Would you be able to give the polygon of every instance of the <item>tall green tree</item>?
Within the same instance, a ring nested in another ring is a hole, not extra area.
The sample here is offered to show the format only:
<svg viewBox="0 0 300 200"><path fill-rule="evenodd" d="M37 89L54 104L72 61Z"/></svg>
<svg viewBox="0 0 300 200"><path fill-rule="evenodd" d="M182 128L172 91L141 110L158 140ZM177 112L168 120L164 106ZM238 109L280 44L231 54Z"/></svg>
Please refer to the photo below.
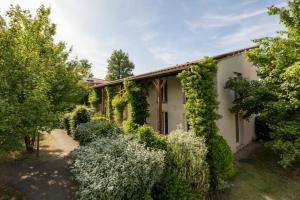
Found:
<svg viewBox="0 0 300 200"><path fill-rule="evenodd" d="M239 112L243 113L245 118L249 117L253 114L259 114L267 123L271 129L271 134L272 140L265 145L280 153L281 160L280 163L285 167L300 159L300 16L300 0L292 0L288 2L288 7L281 8L274 6L269 7L268 11L269 15L278 15L281 23L285 26L285 30L280 32L278 36L274 37L268 37L255 40L259 47L246 53L247 58L256 66L257 73L261 80L259 81L250 81L242 77L232 78L227 82L227 87L233 90L238 94L238 98L234 102L233 112Z"/></svg>
<svg viewBox="0 0 300 200"><path fill-rule="evenodd" d="M107 74L105 78L107 80L115 80L125 78L134 74L132 72L134 68L135 67L133 62L129 60L129 58L128 53L126 53L120 49L120 50L114 50L111 56L108 60L108 63Z"/></svg>
<svg viewBox="0 0 300 200"><path fill-rule="evenodd" d="M28 150L33 148L35 134L39 131L48 130L54 127L58 121L58 116L63 112L71 108L77 103L81 101L87 90L85 85L82 80L87 75L82 64L72 65L68 63L68 56L70 52L66 50L66 45L62 42L55 42L54 38L56 27L49 19L50 9L42 6L38 9L35 16L32 16L29 11L23 10L18 6L12 6L6 13L6 18L0 16L0 114L1 118L0 123L0 152L5 152L13 150L20 146L23 138Z"/></svg>

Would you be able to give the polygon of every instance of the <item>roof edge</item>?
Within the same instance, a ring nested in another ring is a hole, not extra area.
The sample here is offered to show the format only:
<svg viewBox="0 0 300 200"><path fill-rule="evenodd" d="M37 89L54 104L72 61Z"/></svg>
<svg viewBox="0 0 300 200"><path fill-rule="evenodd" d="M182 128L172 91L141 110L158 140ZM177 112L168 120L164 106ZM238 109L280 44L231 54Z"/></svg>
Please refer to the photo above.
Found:
<svg viewBox="0 0 300 200"><path fill-rule="evenodd" d="M192 65L196 64L204 58L188 62L182 64L178 64L174 66L168 67L153 71L141 74L128 77L126 78L129 80L139 80L143 79L156 77L161 76L167 76L183 70L191 66ZM260 47L257 45L253 46L252 46L245 48L239 49L237 50L224 53L213 56L211 57L218 61L228 57L238 55L246 51ZM122 83L125 79L119 79L117 80L109 81L106 83L102 84L98 84L92 87L93 88L100 88L102 87L114 85Z"/></svg>

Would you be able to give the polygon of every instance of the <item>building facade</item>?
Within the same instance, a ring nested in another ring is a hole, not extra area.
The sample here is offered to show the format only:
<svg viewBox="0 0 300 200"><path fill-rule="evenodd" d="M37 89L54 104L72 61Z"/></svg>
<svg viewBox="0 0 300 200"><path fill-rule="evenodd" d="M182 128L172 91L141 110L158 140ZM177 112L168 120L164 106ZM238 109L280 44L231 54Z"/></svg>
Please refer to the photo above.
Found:
<svg viewBox="0 0 300 200"><path fill-rule="evenodd" d="M214 57L217 61L217 74L215 80L219 105L218 112L222 117L216 122L219 129L219 134L223 136L231 147L232 152L235 152L250 142L255 138L254 116L249 121L242 119L240 115L235 113L231 113L229 109L233 106L232 102L234 101L235 95L233 91L224 88L226 82L230 77L239 76L252 80L257 80L255 68L252 64L246 61L242 53L242 52L256 47L252 47L243 49L215 56ZM149 105L149 116L146 122L155 129L163 134L167 134L178 127L179 125L188 131L189 127L186 117L186 112L184 106L185 100L185 96L183 92L179 78L177 78L177 74L183 70L200 61L199 60L167 68L152 72L130 77L127 79L143 81L148 87L149 92L147 98ZM104 87L116 85L121 91L123 80L117 80L94 86L95 89L99 89L101 94L100 107L99 111L105 114L106 108ZM126 118L127 114L125 112L124 117Z"/></svg>

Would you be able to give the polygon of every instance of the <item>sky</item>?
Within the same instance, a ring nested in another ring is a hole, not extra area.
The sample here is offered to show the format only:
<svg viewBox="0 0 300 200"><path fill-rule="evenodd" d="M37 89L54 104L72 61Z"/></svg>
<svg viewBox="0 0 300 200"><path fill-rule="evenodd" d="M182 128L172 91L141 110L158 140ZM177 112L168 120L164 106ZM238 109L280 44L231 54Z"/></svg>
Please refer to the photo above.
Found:
<svg viewBox="0 0 300 200"><path fill-rule="evenodd" d="M87 59L93 64L92 71L94 77L101 78L105 77L108 58L115 49L121 49L128 53L130 58L135 64L134 75L198 59L204 56L210 56L254 45L252 39L268 36L274 36L276 32L283 29L280 24L277 16L267 16L267 7L274 4L281 7L286 5L285 0L76 0L0 0L0 12L2 16L11 5L19 4L24 9L29 9L33 14L38 7L43 4L51 9L50 17L53 23L57 24L57 33L55 37L56 42L62 40L73 49L72 56L81 59Z"/></svg>

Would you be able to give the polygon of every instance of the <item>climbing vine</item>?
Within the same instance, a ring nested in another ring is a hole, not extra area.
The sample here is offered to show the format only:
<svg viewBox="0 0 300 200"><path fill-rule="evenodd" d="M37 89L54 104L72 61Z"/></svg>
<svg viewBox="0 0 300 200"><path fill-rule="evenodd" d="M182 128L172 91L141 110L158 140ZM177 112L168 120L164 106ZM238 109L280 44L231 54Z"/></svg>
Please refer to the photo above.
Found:
<svg viewBox="0 0 300 200"><path fill-rule="evenodd" d="M217 63L213 58L205 57L202 61L181 72L178 76L180 79L183 90L187 98L185 105L187 113L187 118L190 125L195 131L198 136L204 136L206 139L206 143L208 148L207 161L210 166L210 186L213 191L223 186L220 185L224 182L223 177L228 177L233 174L232 156L230 148L222 136L217 136L218 129L216 123L216 122L220 117L216 111L218 107L217 95L214 78L216 77L217 69ZM222 156L226 157L226 160L229 160L226 167L227 171L223 171L218 167L220 162L222 162ZM216 152L215 149L224 149L227 151ZM223 148L219 146L226 146Z"/></svg>
<svg viewBox="0 0 300 200"><path fill-rule="evenodd" d="M123 113L125 108L127 104L127 100L123 95L119 94L115 96L112 101L112 104L114 112L114 118L117 123L120 124L123 122Z"/></svg>
<svg viewBox="0 0 300 200"><path fill-rule="evenodd" d="M133 81L125 80L124 83L125 92L124 95L128 102L128 106L129 116L128 120L129 120L133 123L137 124L142 125L146 123L146 120L149 115L147 97L148 91L146 87L141 83L137 81Z"/></svg>
<svg viewBox="0 0 300 200"><path fill-rule="evenodd" d="M88 100L88 101L92 107L93 106L95 108L97 108L97 105L100 100L100 91L96 89L91 89L89 93Z"/></svg>
<svg viewBox="0 0 300 200"><path fill-rule="evenodd" d="M109 86L104 89L106 89L107 97L107 118L111 120L113 120L114 117L113 116L114 113L113 112L112 100L115 95L116 91L116 88L113 86Z"/></svg>

